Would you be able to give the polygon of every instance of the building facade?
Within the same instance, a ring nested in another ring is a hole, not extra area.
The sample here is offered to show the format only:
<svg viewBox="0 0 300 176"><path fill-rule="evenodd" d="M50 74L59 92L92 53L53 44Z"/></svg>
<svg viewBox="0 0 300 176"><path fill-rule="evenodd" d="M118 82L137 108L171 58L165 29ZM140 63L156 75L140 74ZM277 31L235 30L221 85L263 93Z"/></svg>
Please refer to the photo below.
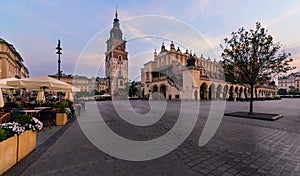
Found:
<svg viewBox="0 0 300 176"><path fill-rule="evenodd" d="M106 83L106 79L104 78L97 77L96 80L96 85L98 92L106 92L107 88L108 90Z"/></svg>
<svg viewBox="0 0 300 176"><path fill-rule="evenodd" d="M202 55L199 57L187 50L183 53L178 46L176 50L174 43L172 41L168 51L163 43L159 52L154 51L154 60L145 63L141 71L141 88L143 97L149 99L163 99L165 98L169 100L179 99L196 100L229 99L244 99L250 97L250 90L249 86L236 85L226 82L223 74L221 65L215 60L211 60L210 58L205 59ZM263 85L259 85L254 91L255 98L271 97L277 95L277 89L275 86Z"/></svg>
<svg viewBox="0 0 300 176"><path fill-rule="evenodd" d="M300 72L295 72L297 73L292 73L286 76L282 76L278 78L278 88L280 89L284 89L288 92L290 90L294 88L298 90L299 92L300 88Z"/></svg>
<svg viewBox="0 0 300 176"><path fill-rule="evenodd" d="M109 38L106 42L107 46L107 49L105 53L105 73L106 81L107 93L111 94L113 98L115 97L124 98L128 97L128 91L126 91L126 85L128 81L128 53L126 50L126 40L123 39L123 35L121 30L119 21L117 11L116 11L112 29L110 30L110 34Z"/></svg>
<svg viewBox="0 0 300 176"><path fill-rule="evenodd" d="M296 88L299 92L300 88L300 75L298 76L297 77L296 75L294 84L295 90Z"/></svg>
<svg viewBox="0 0 300 176"><path fill-rule="evenodd" d="M89 79L85 76L74 75L68 74L62 74L60 78L60 81L62 81L72 85L73 86L80 89L81 92L88 92L89 90ZM58 79L58 75L47 75L56 79Z"/></svg>
<svg viewBox="0 0 300 176"><path fill-rule="evenodd" d="M29 72L27 68L25 66L23 62L24 61L20 54L17 51L13 45L0 38L0 79L9 78L25 78L29 77Z"/></svg>
<svg viewBox="0 0 300 176"><path fill-rule="evenodd" d="M290 90L290 88L295 86L295 77L291 75L283 77L280 77L278 80L278 88L280 89L284 89L288 91Z"/></svg>

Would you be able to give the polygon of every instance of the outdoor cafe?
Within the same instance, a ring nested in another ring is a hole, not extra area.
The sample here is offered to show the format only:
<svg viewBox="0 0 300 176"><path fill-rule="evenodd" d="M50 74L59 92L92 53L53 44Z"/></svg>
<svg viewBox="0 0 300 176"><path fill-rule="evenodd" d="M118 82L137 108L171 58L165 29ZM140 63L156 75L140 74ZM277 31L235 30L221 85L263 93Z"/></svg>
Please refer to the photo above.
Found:
<svg viewBox="0 0 300 176"><path fill-rule="evenodd" d="M59 80L46 76L37 76L35 77L26 78L20 79L12 78L4 79L0 79L0 123L12 122L19 114L28 115L34 117L43 122L44 126L48 126L51 130L51 125L57 125L56 121L58 121L56 117L58 112L63 112L67 115L67 119L74 117L76 113L80 115L80 111L83 109L84 103L74 102L73 94L79 91L79 89L69 84Z"/></svg>

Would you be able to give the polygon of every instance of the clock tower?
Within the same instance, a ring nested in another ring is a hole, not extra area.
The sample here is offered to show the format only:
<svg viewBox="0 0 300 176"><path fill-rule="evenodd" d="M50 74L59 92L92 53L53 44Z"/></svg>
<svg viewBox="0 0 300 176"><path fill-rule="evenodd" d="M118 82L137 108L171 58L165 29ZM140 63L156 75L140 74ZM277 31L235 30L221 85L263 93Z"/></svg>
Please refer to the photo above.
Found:
<svg viewBox="0 0 300 176"><path fill-rule="evenodd" d="M110 34L109 38L106 42L107 46L107 49L105 53L105 71L107 90L108 93L111 94L113 99L120 99L127 98L128 96L128 92L126 89L126 85L128 81L128 52L126 52L126 40L123 39L122 32L120 28L120 24L119 22L117 10L116 10L115 14L115 18L113 22L113 26L111 30L110 29Z"/></svg>

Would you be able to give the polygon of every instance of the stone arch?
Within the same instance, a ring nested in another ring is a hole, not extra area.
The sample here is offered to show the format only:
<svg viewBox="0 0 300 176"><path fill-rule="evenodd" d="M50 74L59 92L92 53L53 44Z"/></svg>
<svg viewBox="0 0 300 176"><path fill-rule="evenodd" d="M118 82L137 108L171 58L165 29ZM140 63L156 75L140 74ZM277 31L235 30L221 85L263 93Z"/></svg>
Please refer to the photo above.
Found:
<svg viewBox="0 0 300 176"><path fill-rule="evenodd" d="M220 83L217 87L216 97L217 99L221 99L224 97L221 95L222 91L222 86Z"/></svg>
<svg viewBox="0 0 300 176"><path fill-rule="evenodd" d="M254 88L254 92L255 98L258 98L258 89L256 88Z"/></svg>
<svg viewBox="0 0 300 176"><path fill-rule="evenodd" d="M159 90L159 91L164 97L161 98L166 98L166 96L167 86L163 84L161 84Z"/></svg>
<svg viewBox="0 0 300 176"><path fill-rule="evenodd" d="M158 98L158 86L157 85L153 85L152 92L152 99L157 100Z"/></svg>
<svg viewBox="0 0 300 176"><path fill-rule="evenodd" d="M246 87L244 89L245 98L248 98L248 93L247 95L248 91Z"/></svg>
<svg viewBox="0 0 300 176"><path fill-rule="evenodd" d="M245 98L244 93L243 89L244 91L243 87L240 87L239 92L239 96L237 97L244 99Z"/></svg>
<svg viewBox="0 0 300 176"><path fill-rule="evenodd" d="M158 86L156 85L154 85L152 89L153 94L154 92L158 92Z"/></svg>
<svg viewBox="0 0 300 176"><path fill-rule="evenodd" d="M118 57L118 61L122 61L122 55L119 55Z"/></svg>
<svg viewBox="0 0 300 176"><path fill-rule="evenodd" d="M205 82L201 84L200 89L200 99L203 100L207 100L207 92L208 86Z"/></svg>
<svg viewBox="0 0 300 176"><path fill-rule="evenodd" d="M223 98L226 99L227 98L228 90L228 85L225 85L223 89Z"/></svg>
<svg viewBox="0 0 300 176"><path fill-rule="evenodd" d="M229 93L229 100L233 100L234 88L233 86L230 86Z"/></svg>
<svg viewBox="0 0 300 176"><path fill-rule="evenodd" d="M215 87L214 83L211 83L209 87L209 99L211 100L216 98L215 95Z"/></svg>
<svg viewBox="0 0 300 176"><path fill-rule="evenodd" d="M239 88L240 87L236 86L234 92L238 95Z"/></svg>

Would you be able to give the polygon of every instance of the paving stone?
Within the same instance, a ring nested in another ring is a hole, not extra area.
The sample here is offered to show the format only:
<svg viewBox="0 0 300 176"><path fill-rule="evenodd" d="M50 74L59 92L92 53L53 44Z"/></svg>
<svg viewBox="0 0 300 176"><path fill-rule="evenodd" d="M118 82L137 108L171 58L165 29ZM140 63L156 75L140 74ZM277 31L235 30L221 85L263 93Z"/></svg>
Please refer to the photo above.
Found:
<svg viewBox="0 0 300 176"><path fill-rule="evenodd" d="M126 161L108 155L97 148L89 141L83 133L77 121L70 123L68 128L61 132L57 138L51 138L52 141L41 142L36 150L14 167L4 174L4 176L9 175L57 175L130 175L134 176L145 175L166 175L186 175L190 176L195 175L222 175L226 176L237 175L299 175L300 161L300 119L299 121L300 109L296 106L300 104L300 99L294 100L294 103L287 106L288 100L270 101L255 102L255 110L258 112L268 111L285 115L284 117L276 121L265 121L250 119L237 118L226 116L223 118L216 133L210 141L203 147L198 146L199 137L207 118L208 108L211 102L201 102L200 113L199 118L195 127L190 136L175 150L167 155L153 160L140 162ZM119 117L114 109L111 101L104 101L98 103L101 114L103 111L103 117L109 127L120 136L134 140L147 140L157 138L169 131L174 125L179 112L178 102L167 102L167 110L163 117L159 122L147 127L141 127L129 124ZM248 103L227 102L225 111L230 112L248 109ZM146 111L148 108L147 101L138 101L131 101L132 106L137 107L142 111ZM80 117L85 117L86 112L83 112ZM87 101L86 106L88 111L89 104Z"/></svg>

